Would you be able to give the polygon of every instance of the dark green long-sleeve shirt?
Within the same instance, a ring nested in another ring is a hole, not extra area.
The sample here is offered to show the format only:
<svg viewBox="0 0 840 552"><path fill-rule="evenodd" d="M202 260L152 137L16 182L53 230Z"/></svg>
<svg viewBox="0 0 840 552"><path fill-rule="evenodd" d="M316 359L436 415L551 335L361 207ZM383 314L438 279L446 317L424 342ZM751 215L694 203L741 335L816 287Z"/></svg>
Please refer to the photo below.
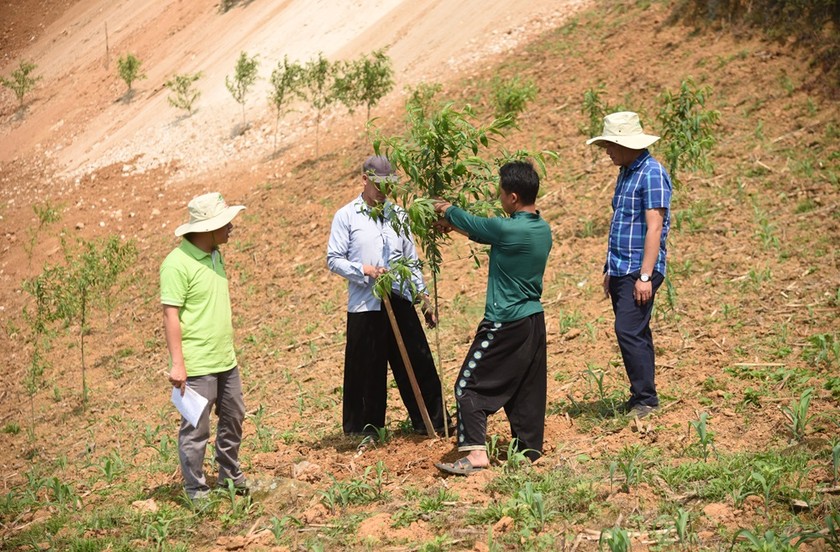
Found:
<svg viewBox="0 0 840 552"><path fill-rule="evenodd" d="M544 271L552 244L551 232L548 223L537 214L519 211L508 217L487 218L474 216L457 207L453 206L446 210L446 219L457 228L466 232L473 241L491 246L484 318L494 322L512 322L543 311L540 301L542 292Z"/></svg>

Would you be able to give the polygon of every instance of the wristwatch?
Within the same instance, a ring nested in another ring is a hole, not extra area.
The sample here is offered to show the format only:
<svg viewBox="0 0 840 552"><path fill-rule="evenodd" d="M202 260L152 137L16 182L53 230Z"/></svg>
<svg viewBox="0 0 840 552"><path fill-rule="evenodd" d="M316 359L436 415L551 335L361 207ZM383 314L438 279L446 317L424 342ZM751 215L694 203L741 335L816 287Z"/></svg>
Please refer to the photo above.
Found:
<svg viewBox="0 0 840 552"><path fill-rule="evenodd" d="M639 279L643 282L649 282L650 280L650 275L646 273L641 273Z"/></svg>

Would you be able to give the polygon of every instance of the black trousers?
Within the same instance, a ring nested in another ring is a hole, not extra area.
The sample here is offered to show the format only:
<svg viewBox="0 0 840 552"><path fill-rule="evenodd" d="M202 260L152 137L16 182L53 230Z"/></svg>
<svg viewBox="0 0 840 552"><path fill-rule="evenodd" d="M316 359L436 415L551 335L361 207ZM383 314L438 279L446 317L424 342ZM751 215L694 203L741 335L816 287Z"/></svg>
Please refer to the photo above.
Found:
<svg viewBox="0 0 840 552"><path fill-rule="evenodd" d="M343 430L345 434L371 433L369 425L379 428L385 426L387 394L387 368L389 364L414 429L425 433L425 426L412 390L406 369L384 305L381 310L357 313L348 313L344 376L343 411ZM410 301L392 295L390 299L399 328L415 375L431 420L436 430L444 430L443 406L441 400L441 385L423 327L414 306Z"/></svg>
<svg viewBox="0 0 840 552"><path fill-rule="evenodd" d="M485 320L481 322L455 384L455 392L458 409L458 447L459 451L486 450L486 418L503 407L508 418L513 438L518 440L518 448L534 461L541 455L543 447L546 404L546 334L544 313L538 313L517 321L506 323L497 323Z"/></svg>
<svg viewBox="0 0 840 552"><path fill-rule="evenodd" d="M615 331L630 384L630 398L626 406L632 407L636 405L655 406L659 405L655 382L655 353L650 323L655 294L665 277L657 271L651 275L652 289L651 300L643 305L637 305L633 297L634 286L640 274L634 273L619 277L610 277L609 287L612 304L615 316Z"/></svg>

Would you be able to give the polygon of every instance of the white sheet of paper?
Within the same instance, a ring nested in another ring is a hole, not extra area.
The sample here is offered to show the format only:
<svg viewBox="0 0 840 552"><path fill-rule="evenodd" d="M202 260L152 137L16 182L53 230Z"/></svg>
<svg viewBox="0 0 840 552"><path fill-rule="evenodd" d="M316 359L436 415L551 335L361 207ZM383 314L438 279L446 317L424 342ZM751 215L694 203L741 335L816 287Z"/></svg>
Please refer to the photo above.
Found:
<svg viewBox="0 0 840 552"><path fill-rule="evenodd" d="M188 386L186 386L184 397L181 396L179 388L173 386L171 400L175 406L182 415L193 427L197 427L198 422L202 413L208 402L209 401Z"/></svg>

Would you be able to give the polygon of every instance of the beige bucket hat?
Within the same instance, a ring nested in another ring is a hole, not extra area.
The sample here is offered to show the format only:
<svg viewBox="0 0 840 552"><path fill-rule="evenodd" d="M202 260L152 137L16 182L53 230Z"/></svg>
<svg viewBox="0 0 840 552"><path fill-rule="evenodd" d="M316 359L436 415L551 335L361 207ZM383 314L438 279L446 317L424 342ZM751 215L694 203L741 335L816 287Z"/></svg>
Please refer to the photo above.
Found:
<svg viewBox="0 0 840 552"><path fill-rule="evenodd" d="M190 216L189 222L176 228L175 235L180 236L195 232L209 232L223 227L229 223L245 206L240 205L228 206L220 193L212 192L193 198L188 205L188 209Z"/></svg>
<svg viewBox="0 0 840 552"><path fill-rule="evenodd" d="M617 112L607 115L604 119L604 125L601 135L587 140L586 145L601 142L611 142L631 149L638 150L645 149L661 138L658 136L645 134L641 126L638 114L634 112Z"/></svg>

